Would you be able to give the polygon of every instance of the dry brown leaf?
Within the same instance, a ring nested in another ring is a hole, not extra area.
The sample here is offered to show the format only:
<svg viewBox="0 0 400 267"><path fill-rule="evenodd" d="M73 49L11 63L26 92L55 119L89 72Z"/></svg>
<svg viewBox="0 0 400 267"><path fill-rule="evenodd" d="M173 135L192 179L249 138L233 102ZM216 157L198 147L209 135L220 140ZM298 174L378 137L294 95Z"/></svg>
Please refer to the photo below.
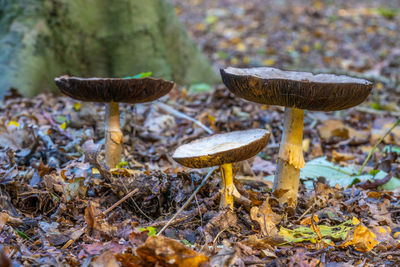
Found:
<svg viewBox="0 0 400 267"><path fill-rule="evenodd" d="M161 236L150 236L146 241L144 245L137 248L136 252L146 263L151 264L157 264L161 266L173 266L180 267L191 266L195 267L208 262L208 257L195 251L188 248L178 241Z"/></svg>
<svg viewBox="0 0 400 267"><path fill-rule="evenodd" d="M98 237L102 235L105 236L111 236L117 231L117 227L109 224L104 218L103 219L102 213L98 208L99 204L94 202L90 202L85 210L85 212L84 217L87 224L87 226L88 234L92 233L93 237Z"/></svg>
<svg viewBox="0 0 400 267"><path fill-rule="evenodd" d="M3 212L1 212L0 215L0 232L1 232L5 224L8 222L9 216L7 213Z"/></svg>
<svg viewBox="0 0 400 267"><path fill-rule="evenodd" d="M371 129L371 134L370 143L373 144L377 142L393 125L396 121L396 119L394 118L379 118L374 121L374 122ZM398 126L392 130L390 134L385 137L383 141L387 144L399 144L400 142L400 127Z"/></svg>
<svg viewBox="0 0 400 267"><path fill-rule="evenodd" d="M224 244L222 248L218 253L218 254L211 258L210 265L213 267L228 267L233 265L238 256L238 253L235 247L231 248L232 247L228 246L230 244Z"/></svg>
<svg viewBox="0 0 400 267"><path fill-rule="evenodd" d="M274 237L269 237L259 238L255 235L250 235L246 240L241 242L242 243L256 250L272 249L272 245L273 246L284 243L285 241L282 237L278 235Z"/></svg>
<svg viewBox="0 0 400 267"><path fill-rule="evenodd" d="M281 221L282 217L282 216L273 212L269 204L268 199L259 207L252 207L250 213L252 221L253 220L257 221L260 226L261 231L264 236L276 236L278 232L276 225Z"/></svg>
<svg viewBox="0 0 400 267"><path fill-rule="evenodd" d="M111 251L107 251L99 256L92 262L92 266L95 267L119 267L118 261L116 259L113 252Z"/></svg>
<svg viewBox="0 0 400 267"><path fill-rule="evenodd" d="M324 142L329 143L335 143L346 140L350 139L350 144L360 144L364 143L368 141L369 135L368 131L357 130L349 126L344 125L343 121L337 120L325 120L318 130L320 135Z"/></svg>
<svg viewBox="0 0 400 267"><path fill-rule="evenodd" d="M337 163L344 162L355 159L356 157L356 156L351 154L345 153L340 153L335 150L333 150L332 153L332 161L336 162Z"/></svg>

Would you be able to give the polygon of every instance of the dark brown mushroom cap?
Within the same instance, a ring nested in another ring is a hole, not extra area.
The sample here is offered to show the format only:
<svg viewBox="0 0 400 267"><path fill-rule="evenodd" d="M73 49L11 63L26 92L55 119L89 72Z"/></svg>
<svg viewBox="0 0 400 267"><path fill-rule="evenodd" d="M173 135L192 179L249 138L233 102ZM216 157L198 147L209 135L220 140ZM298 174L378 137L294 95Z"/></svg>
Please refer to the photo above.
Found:
<svg viewBox="0 0 400 267"><path fill-rule="evenodd" d="M364 101L369 94L372 88L372 83L363 79L354 78L342 75L324 74L319 74L315 75L308 72L283 71L275 68L254 68L242 69L228 67L230 68L220 70L223 82L231 92L240 97L253 102L270 105L276 105L294 108L311 110L326 111L340 110L352 107L357 105Z"/></svg>
<svg viewBox="0 0 400 267"><path fill-rule="evenodd" d="M177 162L185 166L193 168L202 168L214 166L219 166L228 163L232 163L242 161L250 158L254 156L266 146L269 140L270 132L262 129L251 129L253 130L237 131L214 135L196 140L178 147L172 157Z"/></svg>
<svg viewBox="0 0 400 267"><path fill-rule="evenodd" d="M175 87L175 82L148 77L142 78L132 78L128 79L118 78L83 78L66 76L62 76L55 78L55 82L61 91L62 92L72 98L83 101L98 102L111 102L138 103L149 102L157 99L165 95Z"/></svg>

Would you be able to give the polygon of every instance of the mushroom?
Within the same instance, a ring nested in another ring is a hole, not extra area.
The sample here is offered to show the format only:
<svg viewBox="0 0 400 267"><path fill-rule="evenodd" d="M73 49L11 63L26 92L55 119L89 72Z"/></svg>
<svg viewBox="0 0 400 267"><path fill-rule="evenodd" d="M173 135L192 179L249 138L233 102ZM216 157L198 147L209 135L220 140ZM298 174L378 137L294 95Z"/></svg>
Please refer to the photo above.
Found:
<svg viewBox="0 0 400 267"><path fill-rule="evenodd" d="M268 131L261 129L251 129L253 130L237 131L227 133L217 134L196 140L187 144L182 145L176 149L172 157L177 162L187 167L194 168L202 168L216 166L220 166L223 186L220 206L233 208L234 198L240 198L241 196L234 185L232 171L232 163L246 160L254 156L264 148L268 142L270 134Z"/></svg>
<svg viewBox="0 0 400 267"><path fill-rule="evenodd" d="M372 83L366 80L341 75L325 74L314 74L306 72L285 71L274 68L268 68L264 67L243 69L228 67L230 68L220 70L223 82L231 92L240 97L253 102L270 105L277 105L285 107L284 120L284 126L273 187L273 193L280 203L287 203L289 208L295 208L297 204L300 170L305 165L302 148L304 110L327 111L341 110L355 106L364 101L372 89Z"/></svg>
<svg viewBox="0 0 400 267"><path fill-rule="evenodd" d="M106 102L106 132L105 153L106 163L109 168L115 168L117 164L121 161L121 157L123 141L123 135L120 128L119 102L134 104L153 101L165 95L175 87L175 82L148 77L142 78L86 78L72 77L65 75L54 79L61 92L72 98L83 101L92 102Z"/></svg>

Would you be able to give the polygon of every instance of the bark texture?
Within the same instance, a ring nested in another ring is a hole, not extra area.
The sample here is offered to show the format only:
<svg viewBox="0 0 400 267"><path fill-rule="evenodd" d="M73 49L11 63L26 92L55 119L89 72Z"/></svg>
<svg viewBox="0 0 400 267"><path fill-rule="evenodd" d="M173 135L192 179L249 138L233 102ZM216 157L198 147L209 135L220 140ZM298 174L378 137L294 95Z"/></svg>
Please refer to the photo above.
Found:
<svg viewBox="0 0 400 267"><path fill-rule="evenodd" d="M201 82L215 82L217 77L207 61L187 35L182 25L178 20L173 7L167 0L149 0L145 1L135 0L28 0L0 0L0 96L11 87L16 87L26 95L32 95L46 89L56 89L53 78L65 74L84 77L124 77L143 72L152 71L154 77L172 80L182 84Z"/></svg>

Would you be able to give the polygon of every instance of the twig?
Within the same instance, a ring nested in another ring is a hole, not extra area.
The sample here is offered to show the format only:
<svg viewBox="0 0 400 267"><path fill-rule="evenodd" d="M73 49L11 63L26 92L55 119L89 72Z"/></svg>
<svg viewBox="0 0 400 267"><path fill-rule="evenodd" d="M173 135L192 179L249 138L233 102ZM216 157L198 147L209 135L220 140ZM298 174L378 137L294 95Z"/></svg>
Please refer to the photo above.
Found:
<svg viewBox="0 0 400 267"><path fill-rule="evenodd" d="M151 218L143 211L132 197L131 195L130 198L131 200L135 206L142 214L143 215L149 220L154 220ZM127 193L128 193L128 189L125 184L122 178L123 177L119 177L120 180L126 192Z"/></svg>
<svg viewBox="0 0 400 267"><path fill-rule="evenodd" d="M313 208L315 204L315 200L314 200L312 205L295 221L300 222L301 219Z"/></svg>
<svg viewBox="0 0 400 267"><path fill-rule="evenodd" d="M186 207L194 197L200 189L206 182L212 174L218 167L214 167L210 169L210 170L207 174L203 179L201 183L187 200L184 204L175 214L167 223L157 234L157 236L161 235L162 233L173 221Z"/></svg>
<svg viewBox="0 0 400 267"><path fill-rule="evenodd" d="M206 131L209 134L213 134L214 132L214 131L203 124L199 121L179 111L178 111L171 107L161 102L157 102L156 105L163 110L177 117L179 117L190 121L196 124Z"/></svg>
<svg viewBox="0 0 400 267"><path fill-rule="evenodd" d="M371 114L384 116L385 115L389 115L395 117L400 117L400 112L387 111L381 110L377 110L370 108L361 106L357 106L356 108L355 106L355 110L362 112Z"/></svg>
<svg viewBox="0 0 400 267"><path fill-rule="evenodd" d="M363 163L358 173L358 175L362 175L361 174L365 166L368 162L374 152L379 144L383 141L386 136L390 134L393 129L398 125L400 124L400 117L387 132L377 141L369 153L367 157Z"/></svg>
<svg viewBox="0 0 400 267"><path fill-rule="evenodd" d="M103 215L105 215L123 202L127 199L132 196L140 190L137 188L136 188L133 190L118 201L109 208L103 212Z"/></svg>

